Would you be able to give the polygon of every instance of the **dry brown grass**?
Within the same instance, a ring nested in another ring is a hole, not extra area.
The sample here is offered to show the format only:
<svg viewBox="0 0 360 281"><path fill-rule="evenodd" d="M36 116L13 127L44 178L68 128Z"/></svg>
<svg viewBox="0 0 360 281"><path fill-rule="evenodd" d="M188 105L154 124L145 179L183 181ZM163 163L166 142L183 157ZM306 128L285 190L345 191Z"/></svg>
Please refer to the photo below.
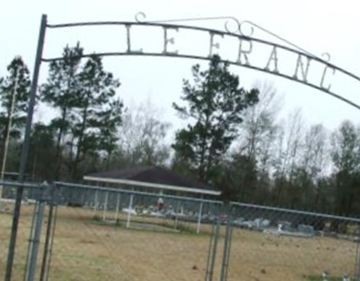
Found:
<svg viewBox="0 0 360 281"><path fill-rule="evenodd" d="M177 233L130 230L123 227L100 224L93 220L94 212L77 208L67 208L61 207L58 211L58 217L55 242L50 275L50 280L63 281L71 280L76 281L89 280L93 281L108 280L141 280L152 281L165 280L184 281L193 280L197 281L204 280L209 238L209 227L204 225L205 234ZM329 271L332 275L340 276L345 273L353 271L354 265L356 245L352 242L328 238L317 237L310 239L286 237L278 237L262 233L236 229L233 237L229 276L229 280L296 280L307 280L308 275L318 275L325 270ZM21 280L31 219L31 207L25 207L22 214L17 251L15 280ZM11 219L11 214L0 214L0 276L3 276ZM218 279L221 261L222 247L219 247L214 280ZM156 219L147 219L152 223L160 221ZM222 246L223 237L218 244Z"/></svg>

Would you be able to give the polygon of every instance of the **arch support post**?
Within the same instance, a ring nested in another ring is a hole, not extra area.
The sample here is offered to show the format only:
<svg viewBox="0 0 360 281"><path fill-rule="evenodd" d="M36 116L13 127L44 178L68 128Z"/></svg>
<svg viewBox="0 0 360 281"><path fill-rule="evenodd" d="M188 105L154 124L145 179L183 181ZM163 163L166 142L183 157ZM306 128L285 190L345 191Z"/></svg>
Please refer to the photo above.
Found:
<svg viewBox="0 0 360 281"><path fill-rule="evenodd" d="M23 182L26 169L30 145L31 130L34 108L36 100L36 94L38 82L43 50L45 40L45 36L47 24L47 15L42 15L39 34L38 42L33 75L30 94L28 105L27 119L26 124L24 138L21 155L19 173L19 182ZM11 281L12 272L15 255L16 242L21 208L21 203L25 187L21 186L17 188L15 205L14 210L12 224L10 241L9 244L7 260L5 276L5 281Z"/></svg>

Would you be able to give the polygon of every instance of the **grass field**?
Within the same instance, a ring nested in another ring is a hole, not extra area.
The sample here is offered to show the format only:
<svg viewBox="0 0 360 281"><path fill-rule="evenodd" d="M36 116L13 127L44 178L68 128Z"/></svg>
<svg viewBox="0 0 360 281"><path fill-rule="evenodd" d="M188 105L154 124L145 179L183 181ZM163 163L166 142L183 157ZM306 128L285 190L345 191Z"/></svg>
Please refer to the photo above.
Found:
<svg viewBox="0 0 360 281"><path fill-rule="evenodd" d="M127 229L122 226L111 224L104 224L94 220L94 213L87 209L59 207L56 234L49 280L64 281L72 281L128 280L157 281L162 280L187 281L192 280L197 281L204 280L209 240L210 226L202 225L202 232L199 236L188 230L195 226L188 223L182 229L187 230L182 232L166 231L165 227L142 230L136 229ZM330 238L318 237L309 239L289 237L279 237L268 234L239 229L235 229L233 236L229 275L229 280L266 280L270 281L289 280L322 280L318 277L325 270L333 276L341 276L345 273L353 274L354 268L356 246L353 242ZM15 280L22 280L27 243L31 220L32 207L28 206L23 208L17 250L15 273ZM11 221L11 213L0 213L0 279L4 275L4 271ZM218 257L214 274L214 280L218 280L221 262L223 237L219 242ZM147 219L147 225L152 225L163 221L155 219ZM169 220L167 224L174 224Z"/></svg>

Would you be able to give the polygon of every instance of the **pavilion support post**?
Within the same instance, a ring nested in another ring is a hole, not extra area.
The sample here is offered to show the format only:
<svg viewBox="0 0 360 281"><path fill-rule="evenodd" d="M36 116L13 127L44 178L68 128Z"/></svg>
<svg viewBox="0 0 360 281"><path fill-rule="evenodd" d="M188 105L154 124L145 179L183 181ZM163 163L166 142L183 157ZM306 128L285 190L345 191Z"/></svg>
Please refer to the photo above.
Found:
<svg viewBox="0 0 360 281"><path fill-rule="evenodd" d="M118 192L117 197L116 209L115 218L115 223L117 223L119 216L120 203L121 199L121 194L119 193Z"/></svg>
<svg viewBox="0 0 360 281"><path fill-rule="evenodd" d="M177 229L178 223L178 216L180 204L180 203L178 200L175 212L175 222L174 226L176 230Z"/></svg>
<svg viewBox="0 0 360 281"><path fill-rule="evenodd" d="M131 218L131 214L133 202L133 198L134 196L135 195L131 194L129 203L128 212L127 219L126 228L129 228L130 226Z"/></svg>
<svg viewBox="0 0 360 281"><path fill-rule="evenodd" d="M201 224L202 214L203 206L203 202L201 202L200 205L198 215L197 226L196 233L199 234L200 232Z"/></svg>
<svg viewBox="0 0 360 281"><path fill-rule="evenodd" d="M106 192L105 194L105 198L103 210L103 221L107 220L106 219L106 215L108 204L108 193L110 192Z"/></svg>
<svg viewBox="0 0 360 281"><path fill-rule="evenodd" d="M95 191L94 200L94 216L95 218L97 214L98 204L98 190Z"/></svg>

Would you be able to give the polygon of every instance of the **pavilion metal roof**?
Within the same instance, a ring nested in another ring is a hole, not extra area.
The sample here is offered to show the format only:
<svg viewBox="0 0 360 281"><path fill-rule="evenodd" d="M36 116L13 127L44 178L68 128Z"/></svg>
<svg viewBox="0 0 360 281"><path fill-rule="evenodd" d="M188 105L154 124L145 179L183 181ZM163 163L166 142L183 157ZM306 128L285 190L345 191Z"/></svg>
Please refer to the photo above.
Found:
<svg viewBox="0 0 360 281"><path fill-rule="evenodd" d="M160 167L134 167L136 168L131 168L116 170L95 173L84 176L83 179L89 181L127 185L139 187L145 187L164 190L168 190L209 195L219 196L222 192L211 189L207 186L198 182L178 174L176 172Z"/></svg>

